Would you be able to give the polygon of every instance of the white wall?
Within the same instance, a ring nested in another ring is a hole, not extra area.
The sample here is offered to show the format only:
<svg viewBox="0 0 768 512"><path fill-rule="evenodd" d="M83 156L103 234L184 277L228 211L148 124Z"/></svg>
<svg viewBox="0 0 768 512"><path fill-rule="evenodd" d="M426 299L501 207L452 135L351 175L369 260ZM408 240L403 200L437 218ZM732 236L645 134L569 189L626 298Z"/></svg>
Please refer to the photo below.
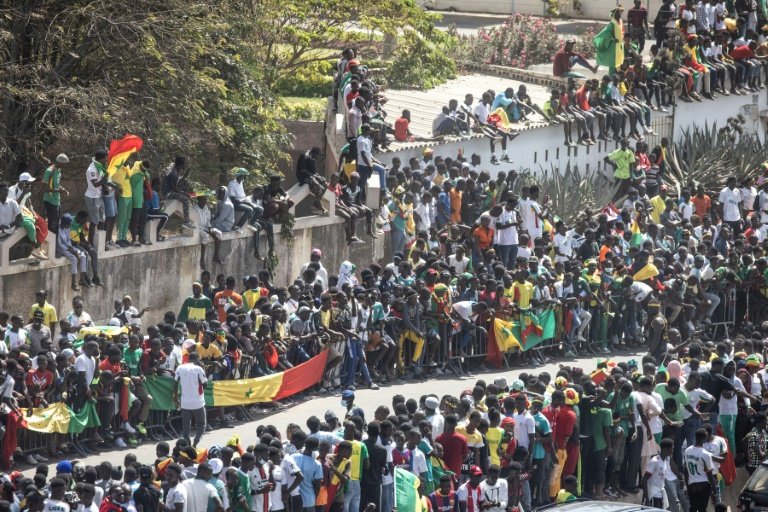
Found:
<svg viewBox="0 0 768 512"><path fill-rule="evenodd" d="M584 171L604 170L603 157L618 147L616 142L601 142L590 147L581 146L569 149L563 145L564 134L562 126L554 125L525 131L509 144L508 150L512 163L501 162L497 165L490 165L490 149L488 139L480 138L442 144L434 146L435 155L455 157L461 147L465 155L479 154L486 170L494 176L501 171L518 170L529 170L536 173L553 165L557 168L564 168L569 162ZM758 113L766 108L766 91L747 96L720 96L714 101L705 101L701 103L679 103L673 115L652 113L652 125L657 132L657 136L647 136L646 141L652 147L659 143L661 136L678 137L684 127L716 123L718 127L724 126L728 118L741 113L747 120L746 126L765 141L765 126ZM405 166L411 157L420 158L423 146L395 152L377 154L376 158L388 164L397 155ZM497 144L496 155L501 156L500 144Z"/></svg>

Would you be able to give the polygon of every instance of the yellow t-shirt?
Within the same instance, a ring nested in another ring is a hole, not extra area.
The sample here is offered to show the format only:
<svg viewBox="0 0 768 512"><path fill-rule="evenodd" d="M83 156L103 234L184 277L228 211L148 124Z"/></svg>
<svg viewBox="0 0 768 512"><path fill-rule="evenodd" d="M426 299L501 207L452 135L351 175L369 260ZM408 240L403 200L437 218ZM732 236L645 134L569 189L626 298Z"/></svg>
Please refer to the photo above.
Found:
<svg viewBox="0 0 768 512"><path fill-rule="evenodd" d="M361 480L363 468L364 468L364 462L368 457L367 447L362 442L354 440L356 441L351 441L352 445L352 450L350 458L351 467L350 474L350 480L357 481Z"/></svg>
<svg viewBox="0 0 768 512"><path fill-rule="evenodd" d="M485 437L487 441L489 450L489 457L492 464L500 465L500 457L498 451L501 446L504 430L499 427L489 427Z"/></svg>
<svg viewBox="0 0 768 512"><path fill-rule="evenodd" d="M533 292L533 284L527 281L523 283L516 282L512 285L513 293L517 299L516 304L521 308L527 308L530 306L530 302Z"/></svg>
<svg viewBox="0 0 768 512"><path fill-rule="evenodd" d="M46 302L42 307L35 303L30 307L30 311L29 318L31 319L33 316L35 311L39 310L43 311L44 315L44 319L43 323L48 326L52 323L58 322L57 313L55 307Z"/></svg>
<svg viewBox="0 0 768 512"><path fill-rule="evenodd" d="M665 199L658 195L650 199L651 204L653 209L650 213L651 217L655 224L660 224L660 215L666 209Z"/></svg>
<svg viewBox="0 0 768 512"><path fill-rule="evenodd" d="M221 351L217 345L213 343L210 343L207 349L199 342L196 346L196 351L199 355L201 360L210 359L215 359L221 357L222 355Z"/></svg>
<svg viewBox="0 0 768 512"><path fill-rule="evenodd" d="M120 192L119 196L123 198L132 198L132 190L130 182L130 178L134 173L131 168L125 165L114 171L110 178L112 181L120 187ZM134 166L137 172L140 172L137 167Z"/></svg>
<svg viewBox="0 0 768 512"><path fill-rule="evenodd" d="M479 448L483 446L483 441L482 436L477 429L471 434L468 433L465 426L457 426L454 432L461 434L465 436L467 440L467 444L469 449Z"/></svg>

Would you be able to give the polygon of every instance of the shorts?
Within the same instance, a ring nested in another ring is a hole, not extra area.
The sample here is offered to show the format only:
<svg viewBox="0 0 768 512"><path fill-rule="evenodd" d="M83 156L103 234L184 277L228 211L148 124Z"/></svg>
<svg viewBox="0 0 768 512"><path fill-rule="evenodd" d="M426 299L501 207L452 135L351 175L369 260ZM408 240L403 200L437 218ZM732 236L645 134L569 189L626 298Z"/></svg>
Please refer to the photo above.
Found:
<svg viewBox="0 0 768 512"><path fill-rule="evenodd" d="M86 205L90 220L92 224L97 224L105 220L105 206L104 201L102 197L94 198L89 197L85 197Z"/></svg>
<svg viewBox="0 0 768 512"><path fill-rule="evenodd" d="M110 196L103 196L102 199L103 199L105 216L107 218L113 218L117 216L117 205L116 200L114 195Z"/></svg>
<svg viewBox="0 0 768 512"><path fill-rule="evenodd" d="M206 231L200 231L200 243L203 245L207 245L211 238L211 234ZM210 230L214 236L220 239L222 233L219 229L211 228Z"/></svg>

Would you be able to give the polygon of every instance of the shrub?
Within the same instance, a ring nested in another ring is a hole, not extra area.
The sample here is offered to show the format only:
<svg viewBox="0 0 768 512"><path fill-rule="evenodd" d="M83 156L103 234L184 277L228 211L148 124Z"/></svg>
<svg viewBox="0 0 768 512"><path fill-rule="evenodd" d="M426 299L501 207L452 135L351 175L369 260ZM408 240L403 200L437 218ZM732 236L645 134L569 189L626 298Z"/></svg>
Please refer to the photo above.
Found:
<svg viewBox="0 0 768 512"><path fill-rule="evenodd" d="M555 54L565 42L558 38L556 27L547 19L528 15L516 14L507 19L501 26L488 30L480 29L477 36L460 36L456 51L456 59L460 61L526 68L532 65L551 62ZM590 36L589 29L577 43L578 51L588 57L594 56L593 31Z"/></svg>
<svg viewBox="0 0 768 512"><path fill-rule="evenodd" d="M399 38L397 47L387 69L383 74L388 87L396 89L429 89L435 87L456 76L456 64L445 49L453 46L455 39L449 34L433 34L433 40L429 41L413 31L407 31Z"/></svg>
<svg viewBox="0 0 768 512"><path fill-rule="evenodd" d="M276 91L279 96L288 96L318 98L326 97L332 94L333 88L333 77L334 67L333 62L329 59L311 63L299 70L290 74L281 76L276 83Z"/></svg>

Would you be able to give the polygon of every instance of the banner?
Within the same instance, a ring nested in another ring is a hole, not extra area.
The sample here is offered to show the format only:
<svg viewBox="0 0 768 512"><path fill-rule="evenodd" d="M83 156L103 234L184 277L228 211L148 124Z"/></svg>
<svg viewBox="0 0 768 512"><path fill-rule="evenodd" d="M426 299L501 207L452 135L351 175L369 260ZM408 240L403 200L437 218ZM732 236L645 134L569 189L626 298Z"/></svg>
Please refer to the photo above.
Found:
<svg viewBox="0 0 768 512"><path fill-rule="evenodd" d="M56 403L44 408L33 409L30 415L25 413L21 426L29 430L44 433L77 434L90 427L97 427L101 425L96 409L96 403L87 400L85 404L79 412L75 413L72 409L62 402Z"/></svg>
<svg viewBox="0 0 768 512"><path fill-rule="evenodd" d="M328 351L326 350L304 363L280 373L252 379L227 380L223 381L210 381L205 385L205 396L206 406L235 406L256 403L266 403L291 396L317 384L321 380L327 363ZM145 379L145 387L149 395L154 398L149 409L166 411L179 409L173 401L173 394L175 383L174 378L150 376Z"/></svg>

